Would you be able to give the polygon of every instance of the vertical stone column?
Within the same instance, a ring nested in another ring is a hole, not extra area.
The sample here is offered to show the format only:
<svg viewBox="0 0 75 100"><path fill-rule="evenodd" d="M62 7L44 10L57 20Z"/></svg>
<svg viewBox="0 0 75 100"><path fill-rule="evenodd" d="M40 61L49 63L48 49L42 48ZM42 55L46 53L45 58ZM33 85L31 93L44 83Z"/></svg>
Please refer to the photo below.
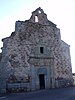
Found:
<svg viewBox="0 0 75 100"><path fill-rule="evenodd" d="M50 67L49 66L45 66L47 67L47 74L45 74L45 88L48 89L51 87L50 76L51 78L50 71Z"/></svg>
<svg viewBox="0 0 75 100"><path fill-rule="evenodd" d="M51 71L50 69L51 74L51 78L52 88L56 87L55 86L55 78L54 69L55 71L54 66L54 58L52 58L50 59Z"/></svg>
<svg viewBox="0 0 75 100"><path fill-rule="evenodd" d="M31 86L31 90L34 91L35 89L35 70L34 66L30 66L30 74L31 78L30 82Z"/></svg>

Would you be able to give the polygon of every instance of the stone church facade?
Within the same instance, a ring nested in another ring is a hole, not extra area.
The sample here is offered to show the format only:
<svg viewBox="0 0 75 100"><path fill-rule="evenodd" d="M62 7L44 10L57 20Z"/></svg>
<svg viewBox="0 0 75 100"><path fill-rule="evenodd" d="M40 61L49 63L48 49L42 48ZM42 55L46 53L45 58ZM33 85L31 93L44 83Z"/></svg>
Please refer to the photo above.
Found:
<svg viewBox="0 0 75 100"><path fill-rule="evenodd" d="M57 24L55 24L47 19L47 16L41 8L40 7L33 11L31 16L29 20L23 21L16 21L15 26L15 30L16 31L12 32L11 36L6 38L2 39L3 43L2 52L0 55L0 69L1 73L0 78L0 92L14 91L18 91L22 90L26 91L30 91L42 89L46 89L60 87L65 87L71 85L72 85L73 81L72 75L72 71L70 55L70 47L68 44L61 40L60 28L59 30L56 25Z"/></svg>

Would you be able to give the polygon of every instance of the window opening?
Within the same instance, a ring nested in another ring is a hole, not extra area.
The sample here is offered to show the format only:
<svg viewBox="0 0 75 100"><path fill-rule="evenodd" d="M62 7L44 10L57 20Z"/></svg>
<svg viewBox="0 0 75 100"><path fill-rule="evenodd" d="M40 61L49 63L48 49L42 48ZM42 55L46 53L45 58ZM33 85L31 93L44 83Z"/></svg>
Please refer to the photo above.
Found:
<svg viewBox="0 0 75 100"><path fill-rule="evenodd" d="M40 53L42 53L43 55L44 51L44 47L40 47Z"/></svg>
<svg viewBox="0 0 75 100"><path fill-rule="evenodd" d="M35 22L38 22L38 16L35 16Z"/></svg>

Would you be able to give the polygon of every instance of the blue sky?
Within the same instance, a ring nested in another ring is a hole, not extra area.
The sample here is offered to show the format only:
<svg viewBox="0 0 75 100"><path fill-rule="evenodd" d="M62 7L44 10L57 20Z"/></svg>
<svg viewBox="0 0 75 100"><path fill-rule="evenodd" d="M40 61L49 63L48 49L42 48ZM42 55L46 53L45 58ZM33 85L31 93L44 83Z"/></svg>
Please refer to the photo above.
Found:
<svg viewBox="0 0 75 100"><path fill-rule="evenodd" d="M33 11L40 6L44 11L47 15L48 19L56 24L57 24L58 29L59 28L60 28L61 34L62 41L63 40L70 45L72 66L73 72L75 72L75 60L74 62L75 56L74 58L75 52L75 42L74 44L75 40L75 0L0 0L0 40L3 38L10 36L11 32L13 32L15 29L15 21L20 20L25 21L23 20L28 20L30 18L31 14L32 10ZM2 47L2 42L0 41L0 47ZM1 49L0 51L1 53Z"/></svg>

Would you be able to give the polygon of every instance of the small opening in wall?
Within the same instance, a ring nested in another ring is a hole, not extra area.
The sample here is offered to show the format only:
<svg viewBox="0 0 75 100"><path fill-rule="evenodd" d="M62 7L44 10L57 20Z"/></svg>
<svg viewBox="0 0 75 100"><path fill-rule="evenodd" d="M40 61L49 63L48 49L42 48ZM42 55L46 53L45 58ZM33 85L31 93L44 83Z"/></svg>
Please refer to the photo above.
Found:
<svg viewBox="0 0 75 100"><path fill-rule="evenodd" d="M43 55L44 51L44 47L40 47L40 53L42 53Z"/></svg>
<svg viewBox="0 0 75 100"><path fill-rule="evenodd" d="M41 13L40 9L39 11L38 9L38 13Z"/></svg>
<svg viewBox="0 0 75 100"><path fill-rule="evenodd" d="M38 22L38 16L35 16L35 22Z"/></svg>

